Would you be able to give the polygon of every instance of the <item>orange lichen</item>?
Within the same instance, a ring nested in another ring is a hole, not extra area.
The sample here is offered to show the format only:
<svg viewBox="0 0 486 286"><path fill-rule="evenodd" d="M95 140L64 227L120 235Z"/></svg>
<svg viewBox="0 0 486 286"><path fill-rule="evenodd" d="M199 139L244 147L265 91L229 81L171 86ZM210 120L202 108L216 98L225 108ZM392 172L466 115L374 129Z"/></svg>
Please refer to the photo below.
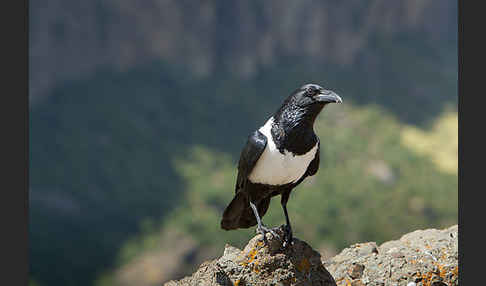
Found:
<svg viewBox="0 0 486 286"><path fill-rule="evenodd" d="M439 276L443 278L446 278L447 270L445 267L439 264L438 263Z"/></svg>
<svg viewBox="0 0 486 286"><path fill-rule="evenodd" d="M305 272L305 273L309 272L311 265L308 259L306 258L304 258L296 265L297 269L301 272Z"/></svg>
<svg viewBox="0 0 486 286"><path fill-rule="evenodd" d="M254 248L249 251L249 252L246 256L246 261L245 259L242 263L241 261L241 265L246 266L250 263L253 262L258 252L258 249Z"/></svg>
<svg viewBox="0 0 486 286"><path fill-rule="evenodd" d="M451 270L451 272L454 274L452 275L458 276L458 266L456 266L456 267Z"/></svg>
<svg viewBox="0 0 486 286"><path fill-rule="evenodd" d="M426 273L417 272L419 273L416 274L418 278L421 278L423 286L430 286L432 281L431 280L432 277L434 273L430 271Z"/></svg>
<svg viewBox="0 0 486 286"><path fill-rule="evenodd" d="M242 265L246 267L246 265L247 267L249 264L253 271L257 273L260 272L259 262L257 258L259 247L263 246L263 242L257 242L256 247L250 250L246 256L246 259L240 263Z"/></svg>
<svg viewBox="0 0 486 286"><path fill-rule="evenodd" d="M258 260L255 260L253 264L253 267L252 268L255 273L261 272L260 271L260 269Z"/></svg>
<svg viewBox="0 0 486 286"><path fill-rule="evenodd" d="M423 286L431 286L432 282L433 282L432 278L436 275L437 275L443 279L447 279L448 268L436 262L432 263L437 266L437 271L430 271L425 273L417 272L416 275L417 277L422 279L422 282ZM457 276L458 272L457 271L458 267L457 266L450 270L450 272L454 275L452 276Z"/></svg>
<svg viewBox="0 0 486 286"><path fill-rule="evenodd" d="M343 277L336 280L335 279L336 285L343 286L353 286L352 281L353 283L353 281L345 277ZM355 281L357 281L356 279Z"/></svg>
<svg viewBox="0 0 486 286"><path fill-rule="evenodd" d="M337 285L342 286L351 286L351 281L347 278L343 277L335 281Z"/></svg>

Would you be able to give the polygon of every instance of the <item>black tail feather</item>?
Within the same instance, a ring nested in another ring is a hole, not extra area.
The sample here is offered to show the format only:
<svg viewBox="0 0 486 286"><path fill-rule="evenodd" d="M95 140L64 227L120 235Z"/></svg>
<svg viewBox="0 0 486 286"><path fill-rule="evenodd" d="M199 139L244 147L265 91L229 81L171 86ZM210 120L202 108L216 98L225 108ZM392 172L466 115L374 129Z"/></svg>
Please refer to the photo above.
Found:
<svg viewBox="0 0 486 286"><path fill-rule="evenodd" d="M242 192L238 192L233 199L224 211L222 220L221 221L221 228L227 230L242 228L248 228L256 225L257 221L255 216L250 206L248 198L249 197ZM270 202L271 197L270 196L261 200L256 204L260 217L263 217L268 209Z"/></svg>

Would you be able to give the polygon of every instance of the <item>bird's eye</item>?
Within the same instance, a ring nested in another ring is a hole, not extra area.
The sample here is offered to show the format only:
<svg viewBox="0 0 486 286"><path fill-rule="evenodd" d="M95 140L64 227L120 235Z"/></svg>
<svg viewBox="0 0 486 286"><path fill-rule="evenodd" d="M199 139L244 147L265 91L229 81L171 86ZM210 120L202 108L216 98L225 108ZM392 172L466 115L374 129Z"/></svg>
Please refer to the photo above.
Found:
<svg viewBox="0 0 486 286"><path fill-rule="evenodd" d="M307 89L305 94L307 95L305 96L311 96L315 95L316 91L316 89L315 89L311 87L312 88L309 88Z"/></svg>

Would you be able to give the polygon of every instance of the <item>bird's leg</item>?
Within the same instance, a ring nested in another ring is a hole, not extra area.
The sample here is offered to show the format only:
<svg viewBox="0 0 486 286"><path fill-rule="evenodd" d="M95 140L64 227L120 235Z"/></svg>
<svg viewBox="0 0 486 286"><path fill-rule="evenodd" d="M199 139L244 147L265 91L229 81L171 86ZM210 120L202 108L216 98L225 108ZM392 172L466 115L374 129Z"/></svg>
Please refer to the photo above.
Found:
<svg viewBox="0 0 486 286"><path fill-rule="evenodd" d="M285 237L284 246L288 245L293 243L293 237L292 230L288 214L286 206L288 199L289 199L290 191L285 191L287 192L282 193L281 198L281 204L284 211L285 216L286 220L285 233Z"/></svg>
<svg viewBox="0 0 486 286"><path fill-rule="evenodd" d="M286 217L285 236L285 240L286 244L292 244L293 242L293 235L291 226L288 215L287 211L286 204L282 204L283 209Z"/></svg>
<svg viewBox="0 0 486 286"><path fill-rule="evenodd" d="M263 238L266 242L266 234L267 232L271 233L274 237L278 237L278 236L273 230L268 228L264 226L258 213L258 211L255 205L250 201L251 202L249 202L252 209L257 220L258 225L257 226L256 232L259 233L263 234Z"/></svg>

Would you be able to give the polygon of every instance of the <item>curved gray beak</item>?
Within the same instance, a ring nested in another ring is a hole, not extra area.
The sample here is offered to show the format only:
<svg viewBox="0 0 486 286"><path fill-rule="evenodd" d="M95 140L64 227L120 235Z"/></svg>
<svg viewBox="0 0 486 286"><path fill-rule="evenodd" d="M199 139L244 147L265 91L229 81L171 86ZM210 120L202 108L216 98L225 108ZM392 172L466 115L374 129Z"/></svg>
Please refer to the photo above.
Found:
<svg viewBox="0 0 486 286"><path fill-rule="evenodd" d="M332 91L330 90L322 90L320 94L316 95L316 97L319 102L336 103L342 103L342 101L341 97Z"/></svg>

